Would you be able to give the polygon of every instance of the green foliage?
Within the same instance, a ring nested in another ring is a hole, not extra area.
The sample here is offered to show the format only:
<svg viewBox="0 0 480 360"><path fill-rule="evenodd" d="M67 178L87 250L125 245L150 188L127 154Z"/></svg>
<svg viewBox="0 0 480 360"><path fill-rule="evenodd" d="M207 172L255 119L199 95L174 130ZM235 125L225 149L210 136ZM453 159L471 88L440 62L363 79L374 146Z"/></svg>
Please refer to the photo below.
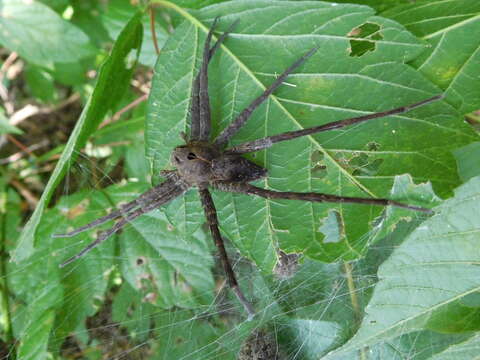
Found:
<svg viewBox="0 0 480 360"><path fill-rule="evenodd" d="M379 281L365 310L366 314L356 335L346 344L332 354L355 349L359 349L420 328L429 328L451 332L462 332L478 330L478 320L473 320L479 316L471 312L478 313L480 285L477 280L479 276L478 260L480 256L478 245L480 181L480 177L475 177L457 189L453 198L447 200L440 206L435 209L436 213L433 217L425 221L410 234L406 239L378 269ZM469 309L470 315L465 310Z"/></svg>
<svg viewBox="0 0 480 360"><path fill-rule="evenodd" d="M21 82L1 71L1 91L17 86L26 97L54 110L73 92L80 93L84 108L65 144L26 154L1 154L0 181L0 339L16 359L72 359L79 355L91 359L122 357L153 359L235 359L243 342L252 334L268 333L285 359L472 359L478 352L480 274L478 245L480 202L479 135L463 119L465 114L480 109L479 3L467 0L410 1L404 0L295 1L263 0L151 1L155 10L155 31L161 51L157 58L151 31L148 2L53 0L0 0L0 41L7 54L17 52L23 65ZM220 16L217 36L238 19L238 24L214 57L209 68L209 90L215 136L292 62L316 45L321 49L262 105L233 140L232 144L410 104L444 92L445 99L397 116L388 117L279 144L247 158L269 169L269 178L255 185L281 191L312 191L346 196L383 197L435 209L433 217L399 208L271 200L213 192L222 231L241 286L259 314L250 322L225 286L222 270L211 257L215 252L195 190L140 218L65 269L57 266L96 238L98 229L71 238L55 239L50 236L84 225L137 196L161 180L160 170L168 168L171 149L183 142L180 133L189 131L189 101L193 80L199 70L205 37L215 17ZM0 114L0 135L34 137L29 125L10 125L11 111L7 100ZM280 275L279 250L299 254L299 263L291 265L290 276ZM126 112L118 111L139 97L139 83L147 83L153 77L148 101ZM25 199L35 198L41 183L46 183L35 210L28 213ZM42 170L61 152L54 170L43 176ZM98 75L94 83L85 75L95 69ZM47 128L45 136L53 138L55 132Z"/></svg>
<svg viewBox="0 0 480 360"><path fill-rule="evenodd" d="M142 37L142 29L140 25L141 14L137 13L126 26L124 32L120 35L110 56L102 66L95 89L85 107L55 169L32 216L26 225L19 240L17 248L13 255L14 261L19 261L27 258L32 254L35 240L36 229L41 220L42 214L51 197L54 190L61 180L74 158L75 151L82 148L85 144L88 137L94 132L104 116L118 101L126 90L131 76L135 67L136 59L140 50Z"/></svg>
<svg viewBox="0 0 480 360"><path fill-rule="evenodd" d="M254 12L246 12L251 6L251 0L220 4L186 16L186 20L168 40L157 63L147 112L146 135L147 156L151 159L154 176L167 165L171 149L183 140L174 134L187 130L188 102L193 77L198 66L206 28L203 24L217 15L227 15L230 20L241 19L235 31L243 35L231 37L212 64L210 73L214 129L216 134L258 94L270 83L273 75L280 73L302 54L315 46L330 50L314 55L297 75L290 76L288 82L293 85L282 88L254 113L253 117L234 139L236 143L283 131L295 130L319 124L355 116L371 111L379 111L418 101L439 92L431 83L401 61L411 60L423 50L423 45L397 25L388 20L372 16L372 9L355 5L333 5L325 3L274 2L270 1L255 1L259 9ZM476 139L475 134L458 120L456 112L449 104L439 102L399 116L372 121L347 130L329 132L277 145L256 155L255 161L269 168L270 178L262 184L279 191L296 190L325 192L350 196L387 196L395 175L409 172L416 182L431 180L437 193L446 196L459 181L456 172L446 172L438 163L450 168L456 166L451 150ZM381 209L344 205L297 203L289 201L268 201L227 194L217 194L222 229L241 251L267 273L273 269L276 243L288 251L302 252L311 257L323 260L354 259L362 256L372 227L368 225L380 215ZM377 23L383 30L381 40L376 41L377 50L351 57L349 32L366 22ZM337 243L325 242L321 227L333 207L337 208L345 228L343 240ZM320 179L312 178L311 158L314 152L322 152L327 174ZM354 161L363 154L369 156L364 162L382 161L373 174L354 176L360 164ZM279 54L271 62L254 55L263 53ZM200 210L192 208L188 213L199 213L196 224L203 222ZM230 24L223 20L220 25L225 30ZM371 143L377 144L375 151L368 150ZM303 26L297 26L297 19L301 17ZM314 28L309 24L325 24ZM292 154L296 161L285 155Z"/></svg>
<svg viewBox="0 0 480 360"><path fill-rule="evenodd" d="M30 62L53 70L55 63L68 63L77 62L86 57L93 56L96 51L82 31L63 19L47 6L35 1L11 0L3 0L0 4L0 43L12 51L15 51Z"/></svg>
<svg viewBox="0 0 480 360"><path fill-rule="evenodd" d="M480 156L480 142L474 142L463 147L455 150L454 154L457 160L458 171L461 178L465 182L471 178L480 175L480 163L478 160Z"/></svg>
<svg viewBox="0 0 480 360"><path fill-rule="evenodd" d="M4 111L1 107L0 109L0 134L6 134L10 133L17 134L21 134L22 132L20 129L15 126L11 125L8 120L4 115Z"/></svg>
<svg viewBox="0 0 480 360"><path fill-rule="evenodd" d="M417 69L445 92L447 101L456 107L462 114L477 110L480 99L480 90L478 86L478 75L480 71L480 41L477 35L480 31L480 2L466 0L446 1L423 1L408 5L396 7L383 14L405 25L407 29L431 46L411 63Z"/></svg>

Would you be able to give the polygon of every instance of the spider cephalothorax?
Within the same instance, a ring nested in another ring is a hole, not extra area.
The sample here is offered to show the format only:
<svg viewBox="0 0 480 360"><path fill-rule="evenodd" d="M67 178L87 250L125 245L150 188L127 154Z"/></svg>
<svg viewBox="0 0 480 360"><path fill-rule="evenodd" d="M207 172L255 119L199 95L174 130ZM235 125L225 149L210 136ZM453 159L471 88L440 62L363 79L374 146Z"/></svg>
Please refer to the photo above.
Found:
<svg viewBox="0 0 480 360"><path fill-rule="evenodd" d="M210 48L210 43L217 20L216 18L207 36L203 53L203 60L199 73L193 83L191 103L191 130L185 145L176 147L172 152L171 161L175 169L162 172L167 180L144 193L134 200L107 215L68 233L55 235L57 237L69 237L114 219L119 219L112 228L101 233L94 242L90 244L79 253L64 262L61 266L65 266L83 255L119 230L126 224L141 215L169 202L182 194L191 187L198 188L207 223L218 250L228 283L249 315L254 316L254 309L241 291L229 261L220 232L214 203L210 193L211 188L222 191L258 196L270 199L284 199L317 202L328 202L396 206L415 211L431 212L429 209L397 202L390 199L349 197L310 192L276 191L255 186L248 183L267 176L267 170L240 155L268 148L279 142L328 130L340 128L377 118L406 112L412 109L442 98L440 94L414 104L381 112L338 121L314 127L274 135L228 148L227 144L231 138L245 123L256 108L261 104L283 83L287 76L295 70L316 52L317 48L311 50L297 60L288 68L261 94L256 98L215 138L211 138L210 109L208 91L208 65L211 58L222 43L233 26L219 37L214 46Z"/></svg>

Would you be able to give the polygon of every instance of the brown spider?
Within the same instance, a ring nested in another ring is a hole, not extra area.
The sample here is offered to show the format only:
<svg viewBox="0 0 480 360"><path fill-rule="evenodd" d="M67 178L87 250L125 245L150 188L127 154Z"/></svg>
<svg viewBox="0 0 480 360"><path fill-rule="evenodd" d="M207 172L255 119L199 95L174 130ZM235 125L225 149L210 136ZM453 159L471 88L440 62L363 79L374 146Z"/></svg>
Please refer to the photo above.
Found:
<svg viewBox="0 0 480 360"><path fill-rule="evenodd" d="M167 203L186 192L191 186L198 189L208 225L220 255L221 260L229 285L251 318L255 313L253 308L240 289L227 255L219 229L216 211L209 188L229 192L249 194L271 199L287 199L320 202L352 203L385 206L389 205L429 213L429 209L405 204L387 199L348 197L309 192L280 192L257 187L248 183L267 177L267 170L239 155L268 148L275 143L319 132L338 128L385 116L403 113L415 108L442 98L441 94L414 104L386 111L343 120L301 130L287 132L244 143L227 149L225 147L230 138L243 126L254 110L272 94L290 74L316 52L318 48L314 48L296 61L287 69L228 126L213 141L210 136L211 131L210 112L208 89L208 63L235 24L219 37L214 46L210 47L211 38L218 19L215 19L205 41L202 66L193 84L191 104L191 129L189 138L184 137L186 144L175 148L170 159L176 170L162 172L166 180L115 211L90 223L65 234L57 234L53 237L71 237L111 220L119 218L113 227L99 234L98 238L77 254L59 265L63 267L79 258L122 228L126 224L139 216Z"/></svg>

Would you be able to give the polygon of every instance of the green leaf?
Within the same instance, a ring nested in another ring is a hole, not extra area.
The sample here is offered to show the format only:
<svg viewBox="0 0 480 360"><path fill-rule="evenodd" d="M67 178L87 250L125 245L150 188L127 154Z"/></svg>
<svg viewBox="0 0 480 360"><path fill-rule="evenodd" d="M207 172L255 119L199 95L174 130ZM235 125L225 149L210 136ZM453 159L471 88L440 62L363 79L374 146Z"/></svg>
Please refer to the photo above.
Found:
<svg viewBox="0 0 480 360"><path fill-rule="evenodd" d="M430 183L414 184L410 175L406 175L396 176L394 182L389 198L401 202L412 205L422 206L428 208L433 208L441 203L441 199L436 196ZM388 207L380 217L376 221L377 225L371 235L371 240L372 244L377 239L382 238L393 232L401 221L410 222L414 221L419 222L429 216L419 213L413 213L406 209L394 207Z"/></svg>
<svg viewBox="0 0 480 360"><path fill-rule="evenodd" d="M22 338L18 345L17 356L19 359L28 360L47 359L47 345L51 330L53 329L55 313L51 310L48 310L36 315L29 314L29 321L27 324L28 329L24 333Z"/></svg>
<svg viewBox="0 0 480 360"><path fill-rule="evenodd" d="M454 154L456 159L460 177L465 183L467 181L471 178L480 175L480 142L475 142L461 148L454 150Z"/></svg>
<svg viewBox="0 0 480 360"><path fill-rule="evenodd" d="M462 115L478 109L480 101L480 89L478 85L480 69L480 39L478 35L480 31L480 2L467 0L437 0L433 1L423 0L410 5L400 6L386 12L382 15L404 24L407 29L430 44L426 51L412 63L419 71L445 91L447 101L456 107Z"/></svg>
<svg viewBox="0 0 480 360"><path fill-rule="evenodd" d="M74 0L76 1L70 1L71 10L73 11L73 15L71 19L71 22L83 30L89 37L92 42L98 47L104 47L106 43L110 41L108 34L101 21L102 12L107 3L100 2L95 0L84 0L80 1ZM125 26L131 16L136 11L132 11L123 25ZM119 29L120 34L121 29Z"/></svg>
<svg viewBox="0 0 480 360"><path fill-rule="evenodd" d="M132 13L137 8L131 4L123 0L112 0L114 1L109 1L107 9L102 16L102 21L109 34L112 39L116 39L122 28L128 21ZM151 29L149 16L145 16L143 20L144 34L144 38L142 46L142 50L139 59L142 64L153 67L158 56L155 49ZM155 30L158 44L160 48L162 47L165 42L168 35L166 30L156 22Z"/></svg>
<svg viewBox="0 0 480 360"><path fill-rule="evenodd" d="M94 315L98 310L96 304L103 296L107 288L108 282L107 274L111 271L114 260L114 236L112 238L98 246L74 264L61 270L62 275L59 286L63 289L64 297L62 304L57 308L55 332L59 338L65 338L90 316ZM55 208L47 212L46 219L41 223L52 223L48 231L38 231L38 236L43 239L51 239L52 245L50 252L54 254L57 269L61 262L76 254L88 244L95 240L98 229L80 234L74 238L52 238L52 234L65 232L86 224L105 214L105 209L109 208L117 192L124 190L116 186L103 191L85 192L79 192L71 196L63 197L58 203ZM31 261L39 256L37 251L26 261ZM54 341L53 346L60 347L62 342Z"/></svg>
<svg viewBox="0 0 480 360"><path fill-rule="evenodd" d="M22 344L24 356L28 353L40 355L40 348L46 349L46 343L52 349L59 349L64 338L73 331L90 316L96 312L95 302L102 297L107 287L108 280L106 276L113 265L113 239L94 249L74 265L75 271L70 268L60 269L59 264L68 257L76 253L87 244L94 240L92 232L79 235L75 239L67 238L62 239L52 238L52 234L61 232L69 228L83 225L97 218L109 204L108 198L98 191L88 194L80 192L72 196L62 198L54 209L48 211L38 230L38 236L44 240L30 258L16 263L9 263L8 270L10 284L16 304L24 304L25 307L12 306L17 339L24 339L25 345ZM55 340L45 336L53 329L55 329ZM42 323L45 313L51 313L48 321Z"/></svg>
<svg viewBox="0 0 480 360"><path fill-rule="evenodd" d="M7 269L9 288L11 292L10 296L15 300L15 306L11 305L14 333L15 338L20 340L17 356L22 359L39 359L46 358L47 348L50 332L54 327L56 311L62 304L63 292L58 265L58 258L51 255L62 246L49 236L57 223L51 220L42 223L38 232L43 235L48 234L41 248L35 253L35 257L18 263L7 263Z"/></svg>
<svg viewBox="0 0 480 360"><path fill-rule="evenodd" d="M321 49L257 110L246 125L233 139L233 144L291 130L295 130L413 103L437 94L441 91L404 62L412 60L424 50L424 45L419 42L399 24L387 19L374 16L371 9L363 6L310 2L241 0L210 6L199 11L188 12L167 1L156 2L172 9L186 19L164 45L156 67L147 112L146 135L146 152L152 164L152 175L157 177L160 170L168 165L171 150L182 143L179 132L188 130L189 101L193 79L199 67L206 32L215 16L221 15L218 32L225 31L234 20L240 20L209 66L209 90L213 121L213 134L217 134L292 62L316 45ZM328 132L279 144L249 158L269 170L270 177L257 185L281 191L314 191L348 196L387 197L396 174L410 173L415 183L431 180L435 192L442 196L448 195L459 182L452 149L479 139L461 120L455 110L445 102L437 102L398 116L378 119L342 130ZM302 252L311 257L324 260L351 259L361 256L369 239L374 221L383 210L379 207L344 204L340 205L287 201L271 201L240 195L214 193L222 229L246 257L253 260L264 271L271 272L276 261L276 250L279 246L289 252ZM320 229L332 208L339 213L345 236L338 242L324 242L324 234ZM351 56L351 41L366 41L375 44L374 48L360 56ZM358 28L367 23L376 25L380 28L374 38L353 37Z"/></svg>
<svg viewBox="0 0 480 360"><path fill-rule="evenodd" d="M54 10L59 13L63 12L65 9L69 4L69 0L40 0L38 1L48 6Z"/></svg>
<svg viewBox="0 0 480 360"><path fill-rule="evenodd" d="M228 1L226 0L176 0L172 0L171 3L184 8L192 8L196 9L203 8L210 5L218 3Z"/></svg>
<svg viewBox="0 0 480 360"><path fill-rule="evenodd" d="M401 4L405 4L409 3L409 0L354 0L356 1L350 0L338 0L334 1L332 0L328 0L329 2L340 3L353 3L361 5L366 5L371 7L377 10L378 11L383 11L399 5Z"/></svg>
<svg viewBox="0 0 480 360"><path fill-rule="evenodd" d="M431 360L468 360L473 359L479 355L480 349L480 336L478 335L463 342L448 348L442 352L432 357Z"/></svg>
<svg viewBox="0 0 480 360"><path fill-rule="evenodd" d="M122 236L121 245L122 258L128 259L122 262L122 274L132 287L143 297L145 301L166 309L176 306L184 308L196 308L200 305L209 305L213 300L214 283L211 271L213 264L204 232L199 229L184 240L182 229L175 229L164 214L157 209L132 222L132 227L126 230Z"/></svg>
<svg viewBox="0 0 480 360"><path fill-rule="evenodd" d="M49 7L33 0L3 0L0 4L0 43L12 51L18 52L24 59L34 64L53 69L54 63L78 62L82 58L93 56L96 51L85 34L75 26L63 19Z"/></svg>
<svg viewBox="0 0 480 360"><path fill-rule="evenodd" d="M151 322L151 317L159 310L147 301L143 301L144 299L138 296L135 290L127 283L123 283L115 297L112 306L112 320L119 324L127 329L131 338L136 341L145 341L148 339Z"/></svg>
<svg viewBox="0 0 480 360"><path fill-rule="evenodd" d="M56 90L53 77L50 74L39 67L35 66L29 65L25 71L25 77L28 85L33 96L37 98L40 101L46 103L52 103L56 100L58 96Z"/></svg>
<svg viewBox="0 0 480 360"><path fill-rule="evenodd" d="M55 188L60 182L74 158L77 151L84 146L88 138L96 129L106 114L121 98L128 87L140 49L142 38L141 13L137 13L132 18L118 38L109 57L101 67L95 88L84 109L72 133L59 161L48 182L40 200L33 214L25 226L16 248L12 256L13 261L19 261L28 257L33 253L36 228L40 222L43 212L49 201Z"/></svg>
<svg viewBox="0 0 480 360"><path fill-rule="evenodd" d="M339 326L333 322L304 319L292 319L283 325L287 327L284 331L291 331L291 337L288 341L293 347L296 354L301 354L303 359L313 360L319 358L319 354L324 353L334 342L339 335Z"/></svg>
<svg viewBox="0 0 480 360"><path fill-rule="evenodd" d="M361 351L356 351L346 354L341 354L333 358L336 360L364 360L366 355L368 359L376 359L381 360L385 359L392 360L420 360L435 359L435 355L451 347L454 348L455 344L466 340L470 336L460 335L449 335L441 334L430 331L418 331L403 335L391 340L366 348ZM452 360L457 360L457 358L452 358Z"/></svg>
<svg viewBox="0 0 480 360"><path fill-rule="evenodd" d="M4 114L4 110L1 106L0 109L0 134L6 134L10 133L15 134L21 134L24 132L18 128L19 127L14 126L9 123L8 118L6 118Z"/></svg>
<svg viewBox="0 0 480 360"><path fill-rule="evenodd" d="M478 279L480 275L480 253L478 245L478 233L480 229L480 221L478 215L480 208L480 177L476 177L457 189L453 198L446 201L436 209L436 215L425 222L411 233L406 240L395 250L390 258L382 264L378 272L379 281L376 286L372 298L365 310L366 315L358 332L348 343L332 354L342 353L385 341L390 338L435 324L435 328L451 329L458 324L459 319L454 316L438 316L447 312L451 314L463 310L465 306L478 308L478 294L480 290ZM461 301L463 308L451 306Z"/></svg>
<svg viewBox="0 0 480 360"><path fill-rule="evenodd" d="M155 318L156 331L155 336L156 340L152 351L154 355L152 358L177 359L185 358L200 359L217 359L233 360L236 358L234 353L228 351L228 346L233 342L238 342L237 330L234 336L226 336L222 337L222 341L218 341L218 337L222 335L226 331L225 326L221 321L204 321L196 323L196 326L192 326L192 316L195 316L192 312L183 310L175 310L168 312L159 312Z"/></svg>

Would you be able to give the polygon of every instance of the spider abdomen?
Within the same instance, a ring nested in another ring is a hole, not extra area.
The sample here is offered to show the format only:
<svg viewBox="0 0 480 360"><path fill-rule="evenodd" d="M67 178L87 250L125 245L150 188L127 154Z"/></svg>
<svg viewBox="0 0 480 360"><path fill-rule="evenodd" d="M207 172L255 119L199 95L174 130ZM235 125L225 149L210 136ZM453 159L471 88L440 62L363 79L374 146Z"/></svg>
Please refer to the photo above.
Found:
<svg viewBox="0 0 480 360"><path fill-rule="evenodd" d="M240 156L236 155L222 154L222 155L212 160L211 169L212 167L212 173L214 180L230 181L235 182L248 182L261 179L267 176L267 170L264 168Z"/></svg>

